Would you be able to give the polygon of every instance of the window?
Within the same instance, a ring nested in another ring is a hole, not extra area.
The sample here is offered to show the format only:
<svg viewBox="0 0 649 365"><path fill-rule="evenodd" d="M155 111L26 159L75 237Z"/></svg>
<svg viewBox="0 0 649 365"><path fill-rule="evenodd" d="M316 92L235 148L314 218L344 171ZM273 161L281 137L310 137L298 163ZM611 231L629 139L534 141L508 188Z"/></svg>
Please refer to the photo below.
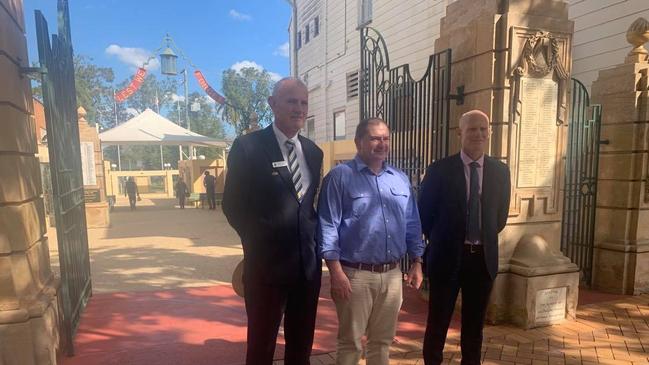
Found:
<svg viewBox="0 0 649 365"><path fill-rule="evenodd" d="M306 137L312 140L316 139L315 138L315 121L313 117L309 118L308 118L306 122Z"/></svg>
<svg viewBox="0 0 649 365"><path fill-rule="evenodd" d="M296 49L300 49L302 45L302 32L300 31L297 32L296 43Z"/></svg>
<svg viewBox="0 0 649 365"><path fill-rule="evenodd" d="M338 112L334 112L334 140L342 140L346 139L346 130L345 111L340 111Z"/></svg>
<svg viewBox="0 0 649 365"><path fill-rule="evenodd" d="M310 39L310 28L309 24L306 24L305 29L305 44L309 43Z"/></svg>
<svg viewBox="0 0 649 365"><path fill-rule="evenodd" d="M372 0L360 0L359 6L358 28L368 25L372 20Z"/></svg>
<svg viewBox="0 0 649 365"><path fill-rule="evenodd" d="M347 98L348 100L358 96L359 90L359 72L357 71L353 71L355 72L347 73L346 78L346 84Z"/></svg>
<svg viewBox="0 0 649 365"><path fill-rule="evenodd" d="M313 32L314 30L314 37L318 36L319 34L319 16L316 16L314 19Z"/></svg>

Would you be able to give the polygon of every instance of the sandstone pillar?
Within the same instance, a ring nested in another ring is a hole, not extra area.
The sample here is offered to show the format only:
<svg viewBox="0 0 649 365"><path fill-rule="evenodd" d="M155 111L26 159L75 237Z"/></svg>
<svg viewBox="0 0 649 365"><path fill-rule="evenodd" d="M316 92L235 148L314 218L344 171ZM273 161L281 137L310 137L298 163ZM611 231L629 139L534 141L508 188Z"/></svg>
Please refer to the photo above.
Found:
<svg viewBox="0 0 649 365"><path fill-rule="evenodd" d="M447 7L446 16L442 19L440 37L436 43L436 51L452 48L451 92L464 85L465 105L451 107L451 154L459 152L459 141L455 136L460 114L472 109L481 109L491 117L493 131L489 154L511 166L512 191L508 225L500 236L499 274L495 284L488 318L492 322L508 321L527 328L555 323L566 318L574 318L578 293L579 269L560 253L560 247L564 170L568 116L567 96L570 77L573 22L568 19L568 3L561 0L457 0Z"/></svg>
<svg viewBox="0 0 649 365"><path fill-rule="evenodd" d="M88 228L101 228L110 226L109 206L106 195L106 186L103 156L97 130L95 126L91 126L85 118L87 114L83 107L78 107L78 116L79 132L85 201L86 219Z"/></svg>
<svg viewBox="0 0 649 365"><path fill-rule="evenodd" d="M596 289L619 294L637 294L649 292L649 95L649 57L643 45L649 38L649 22L641 17L632 26L626 36L635 47L623 63L613 68L601 71L592 86L592 101L602 105L601 140L609 142L600 146L594 261L593 285Z"/></svg>
<svg viewBox="0 0 649 365"><path fill-rule="evenodd" d="M0 90L0 171L0 265L0 362L4 365L22 365L55 364L59 340L59 319L57 301L58 282L51 270L40 172L33 111L32 97L29 80L21 75L21 67L29 67L27 52L22 0L0 0L0 79L2 83Z"/></svg>

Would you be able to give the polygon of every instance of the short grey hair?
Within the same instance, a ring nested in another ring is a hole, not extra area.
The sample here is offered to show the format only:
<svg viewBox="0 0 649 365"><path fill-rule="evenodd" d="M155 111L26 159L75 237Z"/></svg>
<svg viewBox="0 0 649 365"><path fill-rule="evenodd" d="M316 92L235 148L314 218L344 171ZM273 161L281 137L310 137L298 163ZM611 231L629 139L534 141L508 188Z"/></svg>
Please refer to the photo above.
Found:
<svg viewBox="0 0 649 365"><path fill-rule="evenodd" d="M296 82L299 85L303 87L308 90L307 86L306 85L303 81L298 78L294 77L284 77L275 83L272 90L272 96L276 96L279 91L284 85L286 83L290 81Z"/></svg>
<svg viewBox="0 0 649 365"><path fill-rule="evenodd" d="M488 124L490 124L490 119L488 115L484 112L483 111L478 109L474 109L469 111L462 114L459 120L459 128L462 129L463 125L470 119L473 117L477 116L481 116L485 118L486 119Z"/></svg>

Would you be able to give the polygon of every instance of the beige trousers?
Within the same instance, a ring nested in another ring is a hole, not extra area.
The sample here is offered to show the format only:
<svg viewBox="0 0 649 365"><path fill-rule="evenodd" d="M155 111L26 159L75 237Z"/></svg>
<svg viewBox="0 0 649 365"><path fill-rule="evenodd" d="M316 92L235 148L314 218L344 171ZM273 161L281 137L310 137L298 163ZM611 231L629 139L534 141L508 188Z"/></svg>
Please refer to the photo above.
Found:
<svg viewBox="0 0 649 365"><path fill-rule="evenodd" d="M337 365L357 365L361 357L362 349L362 336L367 334L367 350L366 365L389 365L389 349L395 335L398 314L402 303L402 285L403 277L399 267L384 273L377 273L344 267L342 268L350 280L352 291L351 298L346 301L334 299L336 306L339 323L337 353Z"/></svg>

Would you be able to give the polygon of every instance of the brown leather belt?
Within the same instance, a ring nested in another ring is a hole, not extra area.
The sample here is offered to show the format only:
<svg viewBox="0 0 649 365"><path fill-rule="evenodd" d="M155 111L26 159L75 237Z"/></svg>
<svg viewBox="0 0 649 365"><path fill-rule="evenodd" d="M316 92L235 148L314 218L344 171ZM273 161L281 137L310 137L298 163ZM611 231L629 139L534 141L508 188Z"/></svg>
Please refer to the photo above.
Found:
<svg viewBox="0 0 649 365"><path fill-rule="evenodd" d="M348 267L360 270L369 271L379 273L383 273L395 269L399 265L398 261L388 263L380 264L353 263L341 260L340 262L342 266Z"/></svg>

